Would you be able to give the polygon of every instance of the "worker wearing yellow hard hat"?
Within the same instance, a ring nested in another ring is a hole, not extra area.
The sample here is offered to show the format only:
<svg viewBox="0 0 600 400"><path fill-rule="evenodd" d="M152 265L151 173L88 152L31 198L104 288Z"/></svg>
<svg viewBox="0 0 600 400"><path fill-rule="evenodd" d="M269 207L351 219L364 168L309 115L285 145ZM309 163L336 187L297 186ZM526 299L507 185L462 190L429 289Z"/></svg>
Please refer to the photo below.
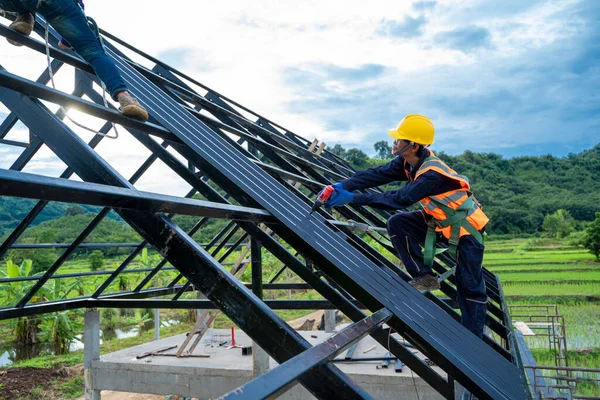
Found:
<svg viewBox="0 0 600 400"><path fill-rule="evenodd" d="M428 117L417 114L409 114L401 121L395 129L388 130L388 134L393 138L399 140L404 140L424 145L430 145L434 143L434 135L435 131L433 123Z"/></svg>
<svg viewBox="0 0 600 400"><path fill-rule="evenodd" d="M443 251L436 247L436 241L447 246L449 256L456 260L457 266L455 277L458 304L461 310L462 325L481 338L486 317L487 298L482 269L482 264L484 248L482 234L488 219L477 200L472 196L468 179L455 171L433 153L428 146L434 143L435 130L433 122L426 116L418 114L410 114L401 120L395 129L388 130L388 134L394 139L392 152L396 157L385 165L358 172L351 177L332 185L336 189L324 206L333 207L349 204L394 210L403 210L417 202L423 207L416 211L403 211L392 215L387 222L387 230L395 250L413 279L407 283L419 291L432 291L440 288L438 277L433 273L432 266L435 257ZM352 192L391 183L395 181L407 181L406 185L398 190L374 193Z"/></svg>

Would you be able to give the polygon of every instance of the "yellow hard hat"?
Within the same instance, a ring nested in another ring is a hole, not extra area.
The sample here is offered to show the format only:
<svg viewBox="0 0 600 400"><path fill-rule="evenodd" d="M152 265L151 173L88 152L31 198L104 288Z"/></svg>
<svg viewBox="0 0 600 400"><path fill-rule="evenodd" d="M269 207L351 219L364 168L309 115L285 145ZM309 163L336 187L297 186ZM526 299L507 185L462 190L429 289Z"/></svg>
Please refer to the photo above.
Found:
<svg viewBox="0 0 600 400"><path fill-rule="evenodd" d="M388 130L388 135L395 139L400 139L424 145L429 145L434 143L434 126L431 120L426 116L418 114L409 114L401 121L395 129Z"/></svg>

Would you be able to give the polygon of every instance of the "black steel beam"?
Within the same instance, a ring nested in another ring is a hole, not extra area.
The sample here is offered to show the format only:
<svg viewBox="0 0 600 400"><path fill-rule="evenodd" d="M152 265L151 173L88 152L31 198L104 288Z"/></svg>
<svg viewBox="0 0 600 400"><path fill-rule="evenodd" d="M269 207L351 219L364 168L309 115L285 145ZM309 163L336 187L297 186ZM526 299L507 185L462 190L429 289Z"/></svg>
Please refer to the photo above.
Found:
<svg viewBox="0 0 600 400"><path fill-rule="evenodd" d="M21 44L41 54L46 54L46 48L45 43L38 40L30 36L26 36L6 27L6 26L0 23L0 36L3 36L11 40ZM55 47L50 47L50 55L52 58L68 64L72 66L86 71L87 72L94 73L93 69L84 61L80 58L75 56L74 53L61 50Z"/></svg>
<svg viewBox="0 0 600 400"><path fill-rule="evenodd" d="M85 182L80 182L34 174L4 170L0 170L0 190L4 196L38 199L48 201L56 201L108 207L115 209L125 209L145 211L155 213L160 212L225 219L250 221L255 223L266 222L274 222L271 214L263 210L193 199L186 199L179 197Z"/></svg>
<svg viewBox="0 0 600 400"><path fill-rule="evenodd" d="M292 386L297 379L325 362L329 361L349 347L376 329L391 318L393 314L385 308L349 326L323 342L309 349L265 374L245 384L223 396L219 399L244 399L248 400L261 399L271 399L276 398Z"/></svg>
<svg viewBox="0 0 600 400"><path fill-rule="evenodd" d="M90 299L86 307L109 308L149 308L172 309L219 309L218 305L209 300L179 300L175 301L169 300L143 300L121 299L106 299L102 297L98 299ZM265 305L274 310L313 310L336 309L336 306L327 300L264 300ZM353 303L358 307L363 307L356 301Z"/></svg>
<svg viewBox="0 0 600 400"><path fill-rule="evenodd" d="M100 29L101 34L141 56L170 71L182 78L208 91L216 94L221 98L234 105L258 117L260 121L265 121L286 132L286 134L292 135L299 140L306 141L306 139L286 129L264 117L259 114L232 100L183 73L163 62L155 58L132 46L124 41L104 30ZM340 163L346 164L346 162L341 159ZM351 168L345 167L352 171L354 171Z"/></svg>
<svg viewBox="0 0 600 400"><path fill-rule="evenodd" d="M247 333L256 342L275 359L282 363L310 347L306 341L236 280L176 225L160 215L137 211L119 210L120 216L156 248L198 288L211 300L218 303L222 311ZM105 162L101 159L73 132L65 126L40 102L8 89L0 89L0 99L28 126L39 134L44 143L85 181L107 184L113 186L132 187L125 179L121 177ZM330 398L342 395L351 398L370 398L367 394L334 366L329 365L321 367L300 381L313 394L321 398ZM3 71L0 75L0 84L6 83L6 75ZM132 78L129 72L125 76L132 84ZM20 90L17 84L14 89Z"/></svg>
<svg viewBox="0 0 600 400"><path fill-rule="evenodd" d="M147 145L151 151L156 152L163 161L168 165L186 181L196 188L210 200L216 201L225 199L213 189L209 187L188 171L187 167L183 165L171 155L158 146L152 141L142 135L138 135L138 140ZM439 391L449 398L451 391L446 381L433 371L420 360L414 358L414 355L403 346L392 341L392 351L402 354L404 358L409 359L411 363L410 367L422 376ZM244 224L244 229L256 238L258 234L266 248L268 242L271 247L269 251L273 252L281 249L277 242L270 242L271 238L254 225ZM193 161L194 165L207 172L217 172L212 165L205 163L199 162L198 157L186 147L180 146L176 148L190 161ZM252 199L245 197L245 192L235 192L235 186L228 186L229 191L235 193L239 200L252 202ZM387 333L378 336L381 343L387 343L388 337ZM329 296L334 296L338 294L334 289ZM292 256L293 260L298 261ZM305 268L303 264L301 268Z"/></svg>
<svg viewBox="0 0 600 400"><path fill-rule="evenodd" d="M252 291L258 298L263 299L263 293L262 266L262 261L261 246L259 241L254 238L252 238L250 242L251 254L251 272L252 286L251 284Z"/></svg>
<svg viewBox="0 0 600 400"><path fill-rule="evenodd" d="M67 107L73 108L93 116L106 120L149 134L174 142L179 142L179 139L167 130L157 125L142 122L123 116L120 112L111 110L107 108L71 95L66 94L60 91L23 78L8 72L0 67L0 86L9 89L37 98Z"/></svg>
<svg viewBox="0 0 600 400"><path fill-rule="evenodd" d="M26 316L35 315L79 308L94 307L93 305L88 305L89 298L82 297L41 303L33 303L21 308L13 307L0 309L0 320L5 320L14 318L18 318ZM150 289L139 293L127 292L104 295L101 299L116 299L120 300L143 299L153 297L157 297L171 294L180 288L178 287L174 288L166 288Z"/></svg>
<svg viewBox="0 0 600 400"><path fill-rule="evenodd" d="M11 112L5 119L0 126L0 138L4 138L16 123L18 119L15 114ZM50 79L49 71L47 67L35 82L46 85ZM64 63L56 59L52 61L50 65L54 74L56 74L64 64Z"/></svg>
<svg viewBox="0 0 600 400"><path fill-rule="evenodd" d="M0 309L0 321L4 320L48 313L83 308L87 307L87 299L66 299L68 300L63 300L38 304L33 304L23 308L19 307L13 307L4 309Z"/></svg>
<svg viewBox="0 0 600 400"><path fill-rule="evenodd" d="M227 131L243 138L264 153L281 167L291 172L297 168L279 156L284 156L296 162L327 173L338 178L344 178L344 176L323 166L310 161L305 158L295 155L281 145L284 144L314 158L320 158L302 146L296 144L281 136L275 135L270 131L245 118L230 106L217 95L210 91L205 99L187 87L183 87L184 83L168 71L164 71L166 78L155 73L135 63L131 63L138 71L151 80L158 84L162 84L175 89L185 96L188 101L193 102L199 106L208 110L219 119L219 122L186 106L187 110L209 126ZM310 169L307 172L317 179L324 180L323 176ZM257 136L261 137L264 141L260 140L244 131L244 129ZM328 163L332 162L324 159Z"/></svg>
<svg viewBox="0 0 600 400"><path fill-rule="evenodd" d="M25 148L29 146L29 143L12 140L4 139L0 139L0 144L12 146L17 147L21 147Z"/></svg>

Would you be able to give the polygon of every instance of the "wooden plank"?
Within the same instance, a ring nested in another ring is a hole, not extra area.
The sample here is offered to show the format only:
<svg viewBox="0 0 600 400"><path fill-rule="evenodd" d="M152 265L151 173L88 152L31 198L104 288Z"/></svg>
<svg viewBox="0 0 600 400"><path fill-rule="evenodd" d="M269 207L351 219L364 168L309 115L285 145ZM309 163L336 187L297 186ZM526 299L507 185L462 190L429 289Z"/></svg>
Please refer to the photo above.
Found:
<svg viewBox="0 0 600 400"><path fill-rule="evenodd" d="M535 336L535 332L532 331L528 325L523 321L516 321L512 324L524 335L522 336Z"/></svg>

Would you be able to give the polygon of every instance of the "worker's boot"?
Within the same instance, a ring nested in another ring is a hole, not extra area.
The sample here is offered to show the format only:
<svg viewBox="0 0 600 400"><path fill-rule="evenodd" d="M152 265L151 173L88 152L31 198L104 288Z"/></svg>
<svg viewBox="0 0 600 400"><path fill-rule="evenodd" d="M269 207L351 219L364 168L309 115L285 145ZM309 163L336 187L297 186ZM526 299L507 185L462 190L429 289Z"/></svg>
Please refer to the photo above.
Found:
<svg viewBox="0 0 600 400"><path fill-rule="evenodd" d="M9 27L16 31L25 35L29 36L33 30L35 20L33 14L29 13L22 13L24 14L19 14L15 21L10 24ZM17 46L22 46L22 44L11 40L7 39L10 44Z"/></svg>
<svg viewBox="0 0 600 400"><path fill-rule="evenodd" d="M149 116L147 111L143 106L139 104L138 100L128 95L124 95L119 97L119 101L120 105L121 113L126 116L132 118L142 121L147 121Z"/></svg>
<svg viewBox="0 0 600 400"><path fill-rule="evenodd" d="M440 284L437 277L432 274L427 274L420 277L414 279L408 282L412 286L416 289L420 291L432 291L440 289Z"/></svg>

